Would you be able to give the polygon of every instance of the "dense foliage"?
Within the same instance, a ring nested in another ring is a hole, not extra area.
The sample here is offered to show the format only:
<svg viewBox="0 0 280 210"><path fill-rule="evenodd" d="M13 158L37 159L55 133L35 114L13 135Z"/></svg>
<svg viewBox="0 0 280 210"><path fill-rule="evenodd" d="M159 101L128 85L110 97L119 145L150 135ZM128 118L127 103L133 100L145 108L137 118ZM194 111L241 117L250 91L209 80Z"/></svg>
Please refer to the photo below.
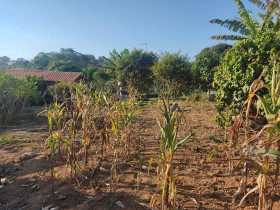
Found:
<svg viewBox="0 0 280 210"><path fill-rule="evenodd" d="M150 52L145 52L141 50L134 49L133 51L132 51L128 54L126 54L118 60L116 67L117 75L117 79L122 82L124 86L129 88L133 88L141 93L147 91L149 87L153 84L152 76L152 72L150 68L155 64L153 63L157 60L157 56L154 53Z"/></svg>
<svg viewBox="0 0 280 210"><path fill-rule="evenodd" d="M53 85L47 87L47 92L50 94L54 101L62 101L67 98L70 97L70 88L71 84L68 82L60 82Z"/></svg>
<svg viewBox="0 0 280 210"><path fill-rule="evenodd" d="M33 103L37 102L40 96L40 93L35 85L27 79L17 79L8 74L7 74L0 72L0 124L4 124L11 120L26 106Z"/></svg>
<svg viewBox="0 0 280 210"><path fill-rule="evenodd" d="M216 97L220 101L225 105L230 105L233 109L241 106L247 98L247 94L250 86L253 81L260 76L261 73L265 66L268 65L274 55L280 51L280 41L279 37L277 33L270 31L265 32L260 32L255 40L248 39L237 42L228 52L222 62L222 68L218 70L215 74L213 86L217 91Z"/></svg>
<svg viewBox="0 0 280 210"><path fill-rule="evenodd" d="M99 63L98 62L93 55L86 55L75 51L71 48L63 48L58 52L51 52L47 53L41 52L36 55L29 63L28 66L29 69L44 70L50 70L50 67L54 68L53 65L63 64L66 65L71 66L75 65L75 68L80 68L75 70L70 70L73 71L81 71L82 68L90 66L95 66Z"/></svg>
<svg viewBox="0 0 280 210"><path fill-rule="evenodd" d="M152 68L152 70L154 74L155 80L164 87L166 86L168 90L168 92L172 97L176 97L177 96L179 91L186 87L191 81L191 79L192 81L190 69L191 71L191 64L187 55L181 55L180 52L174 53L164 52L159 59Z"/></svg>
<svg viewBox="0 0 280 210"><path fill-rule="evenodd" d="M62 61L57 61L52 64L49 68L50 71L55 71L72 72L81 72L82 70L83 69L79 66L73 61L68 61L60 60Z"/></svg>
<svg viewBox="0 0 280 210"><path fill-rule="evenodd" d="M231 48L231 45L225 44L219 44L212 47L208 47L203 49L199 54L195 56L196 59L194 63L193 61L192 68L193 82L195 87L200 88L204 90L206 90L210 88L213 81L214 75L220 65L220 63L221 59L225 56L226 52Z"/></svg>

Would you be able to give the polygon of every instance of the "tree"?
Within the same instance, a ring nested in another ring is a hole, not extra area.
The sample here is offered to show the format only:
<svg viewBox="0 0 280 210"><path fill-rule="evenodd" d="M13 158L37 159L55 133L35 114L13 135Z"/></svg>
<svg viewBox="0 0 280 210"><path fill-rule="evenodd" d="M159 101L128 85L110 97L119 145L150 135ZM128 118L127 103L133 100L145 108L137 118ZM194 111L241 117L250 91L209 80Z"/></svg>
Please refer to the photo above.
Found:
<svg viewBox="0 0 280 210"><path fill-rule="evenodd" d="M222 61L221 68L215 74L214 78L213 87L217 90L216 97L223 105L230 105L230 109L234 109L236 110L240 109L248 96L249 87L254 80L258 78L265 66L268 65L274 55L280 51L280 41L278 33L271 31L264 32L258 32L255 40L248 39L237 42L227 53ZM270 81L268 78L266 82Z"/></svg>
<svg viewBox="0 0 280 210"><path fill-rule="evenodd" d="M11 59L10 58L6 56L2 56L1 58L0 56L0 66L3 68L7 68L7 67L10 63Z"/></svg>
<svg viewBox="0 0 280 210"><path fill-rule="evenodd" d="M77 65L81 67L85 67L93 65L94 67L97 63L95 57L92 55L85 55L81 53L77 52L71 48L61 48L60 52L59 53L55 53L52 57L52 61L55 62L63 60L64 61L69 61L73 62Z"/></svg>
<svg viewBox="0 0 280 210"><path fill-rule="evenodd" d="M51 52L47 53L41 52L36 55L31 61L29 65L29 69L30 68L38 70L48 70L54 63L58 63L62 61L67 63L74 63L81 68L85 68L91 66L95 67L98 66L98 62L93 55L85 55L81 53L77 52L71 48L63 48L58 52Z"/></svg>
<svg viewBox="0 0 280 210"><path fill-rule="evenodd" d="M191 64L187 55L181 55L179 50L179 52L175 53L171 53L167 52L163 53L159 59L152 68L155 78L157 81L168 88L168 92L172 97L173 98L177 96L179 92L180 89L186 85L191 82Z"/></svg>
<svg viewBox="0 0 280 210"><path fill-rule="evenodd" d="M117 79L122 82L125 87L129 88L131 87L140 92L141 94L148 90L148 89L153 83L153 81L151 77L153 73L152 72L150 68L155 64L153 63L157 60L157 56L154 53L150 52L145 52L141 50L134 49L133 51L122 56L116 63Z"/></svg>
<svg viewBox="0 0 280 210"><path fill-rule="evenodd" d="M267 4L266 4L259 0L248 0L252 3L260 8L266 14L258 14L262 20L260 23L252 18L251 13L248 9L247 11L241 0L235 0L235 2L238 7L238 11L240 18L234 19L232 20L228 19L224 20L216 19L211 20L210 23L215 23L227 28L230 30L242 34L240 35L222 35L212 36L213 39L222 40L243 40L248 38L255 39L258 31L265 31L268 29L279 30L279 22L278 17L276 13L279 7L278 0L267 1ZM272 21L275 16L277 17L276 22L278 24L273 24Z"/></svg>
<svg viewBox="0 0 280 210"><path fill-rule="evenodd" d="M29 61L23 58L19 58L16 60L11 62L12 64L11 63L11 68L18 69L27 69L28 65L29 65Z"/></svg>
<svg viewBox="0 0 280 210"><path fill-rule="evenodd" d="M72 72L81 72L82 70L83 69L79 66L73 61L66 61L63 60L55 62L49 67L50 72L51 71L55 71Z"/></svg>
<svg viewBox="0 0 280 210"><path fill-rule="evenodd" d="M85 77L90 81L94 80L93 79L93 75L97 70L98 72L98 68L96 67L88 66L90 67L82 68L82 71Z"/></svg>
<svg viewBox="0 0 280 210"><path fill-rule="evenodd" d="M215 72L220 65L220 61L225 55L225 53L233 46L226 44L220 44L210 47L208 47L203 49L199 54L195 56L196 60L193 62L192 67L193 86L201 89L206 90L210 88L212 84Z"/></svg>
<svg viewBox="0 0 280 210"><path fill-rule="evenodd" d="M41 52L39 53L30 61L29 66L30 68L38 70L43 70L47 69L47 68L49 65L51 61L51 59L54 53L47 53Z"/></svg>
<svg viewBox="0 0 280 210"><path fill-rule="evenodd" d="M92 77L93 85L94 85L96 89L102 89L106 87L107 86L107 82L111 79L111 76L103 71L103 70L98 69L98 70L93 73Z"/></svg>

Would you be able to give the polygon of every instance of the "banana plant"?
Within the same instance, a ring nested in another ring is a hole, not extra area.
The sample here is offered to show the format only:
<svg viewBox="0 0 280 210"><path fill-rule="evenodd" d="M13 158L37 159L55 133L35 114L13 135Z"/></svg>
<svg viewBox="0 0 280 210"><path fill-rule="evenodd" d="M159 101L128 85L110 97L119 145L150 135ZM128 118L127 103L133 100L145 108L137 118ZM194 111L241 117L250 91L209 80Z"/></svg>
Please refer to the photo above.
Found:
<svg viewBox="0 0 280 210"><path fill-rule="evenodd" d="M220 35L212 36L212 39L221 40L238 40L251 39L255 39L258 31L266 31L267 29L271 29L279 32L279 18L277 12L279 12L279 1L275 0L267 1L266 4L259 0L248 0L255 5L265 13L258 13L258 15L261 19L260 23L251 16L251 11L247 10L241 0L234 0L238 8L238 12L240 17L235 19L228 19L224 20L216 19L210 20L210 23L215 23L232 31L242 35ZM276 19L275 23L273 22L274 18Z"/></svg>

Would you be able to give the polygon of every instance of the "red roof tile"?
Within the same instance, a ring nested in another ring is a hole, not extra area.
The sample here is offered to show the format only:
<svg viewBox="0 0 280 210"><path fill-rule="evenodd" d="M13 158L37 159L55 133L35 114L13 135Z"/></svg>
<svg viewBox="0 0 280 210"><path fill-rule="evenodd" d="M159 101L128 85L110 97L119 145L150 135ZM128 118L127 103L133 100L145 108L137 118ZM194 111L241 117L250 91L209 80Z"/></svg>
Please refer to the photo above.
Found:
<svg viewBox="0 0 280 210"><path fill-rule="evenodd" d="M82 72L63 72L45 71L35 71L17 70L1 70L5 73L11 74L17 78L24 78L25 75L35 75L42 76L45 81L50 82L58 82L62 81L66 82L71 81L73 82L78 80L82 78L83 76Z"/></svg>

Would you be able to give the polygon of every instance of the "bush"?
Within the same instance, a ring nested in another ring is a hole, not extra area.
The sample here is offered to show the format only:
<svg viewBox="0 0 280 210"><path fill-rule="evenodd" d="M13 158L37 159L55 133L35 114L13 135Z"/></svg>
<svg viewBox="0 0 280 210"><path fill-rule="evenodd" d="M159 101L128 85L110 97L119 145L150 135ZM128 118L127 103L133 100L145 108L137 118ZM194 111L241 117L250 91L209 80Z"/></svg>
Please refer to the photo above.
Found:
<svg viewBox="0 0 280 210"><path fill-rule="evenodd" d="M53 85L47 87L47 91L51 96L54 101L63 101L65 96L66 97L69 98L70 96L70 88L71 84L68 82L60 82Z"/></svg>
<svg viewBox="0 0 280 210"><path fill-rule="evenodd" d="M17 79L8 74L7 74L0 72L0 124L2 125L10 121L11 120L19 114L26 106L36 103L39 99L40 95L40 93L35 85L28 81L24 79Z"/></svg>
<svg viewBox="0 0 280 210"><path fill-rule="evenodd" d="M36 75L25 75L25 80L31 83L36 86L38 90L42 92L42 91L46 90L47 85L46 84L44 80L43 81L43 77Z"/></svg>
<svg viewBox="0 0 280 210"><path fill-rule="evenodd" d="M262 71L266 65L268 65L272 58L276 53L280 51L280 41L276 33L272 32L263 32L254 40L248 39L237 42L227 53L225 57L222 62L222 68L215 73L214 79L213 86L217 91L216 96L217 100L221 102L222 105L229 105L231 110L239 111L240 108L244 103L248 96L249 88L253 81L259 77ZM265 79L269 82L269 77ZM264 91L261 95L265 94Z"/></svg>

